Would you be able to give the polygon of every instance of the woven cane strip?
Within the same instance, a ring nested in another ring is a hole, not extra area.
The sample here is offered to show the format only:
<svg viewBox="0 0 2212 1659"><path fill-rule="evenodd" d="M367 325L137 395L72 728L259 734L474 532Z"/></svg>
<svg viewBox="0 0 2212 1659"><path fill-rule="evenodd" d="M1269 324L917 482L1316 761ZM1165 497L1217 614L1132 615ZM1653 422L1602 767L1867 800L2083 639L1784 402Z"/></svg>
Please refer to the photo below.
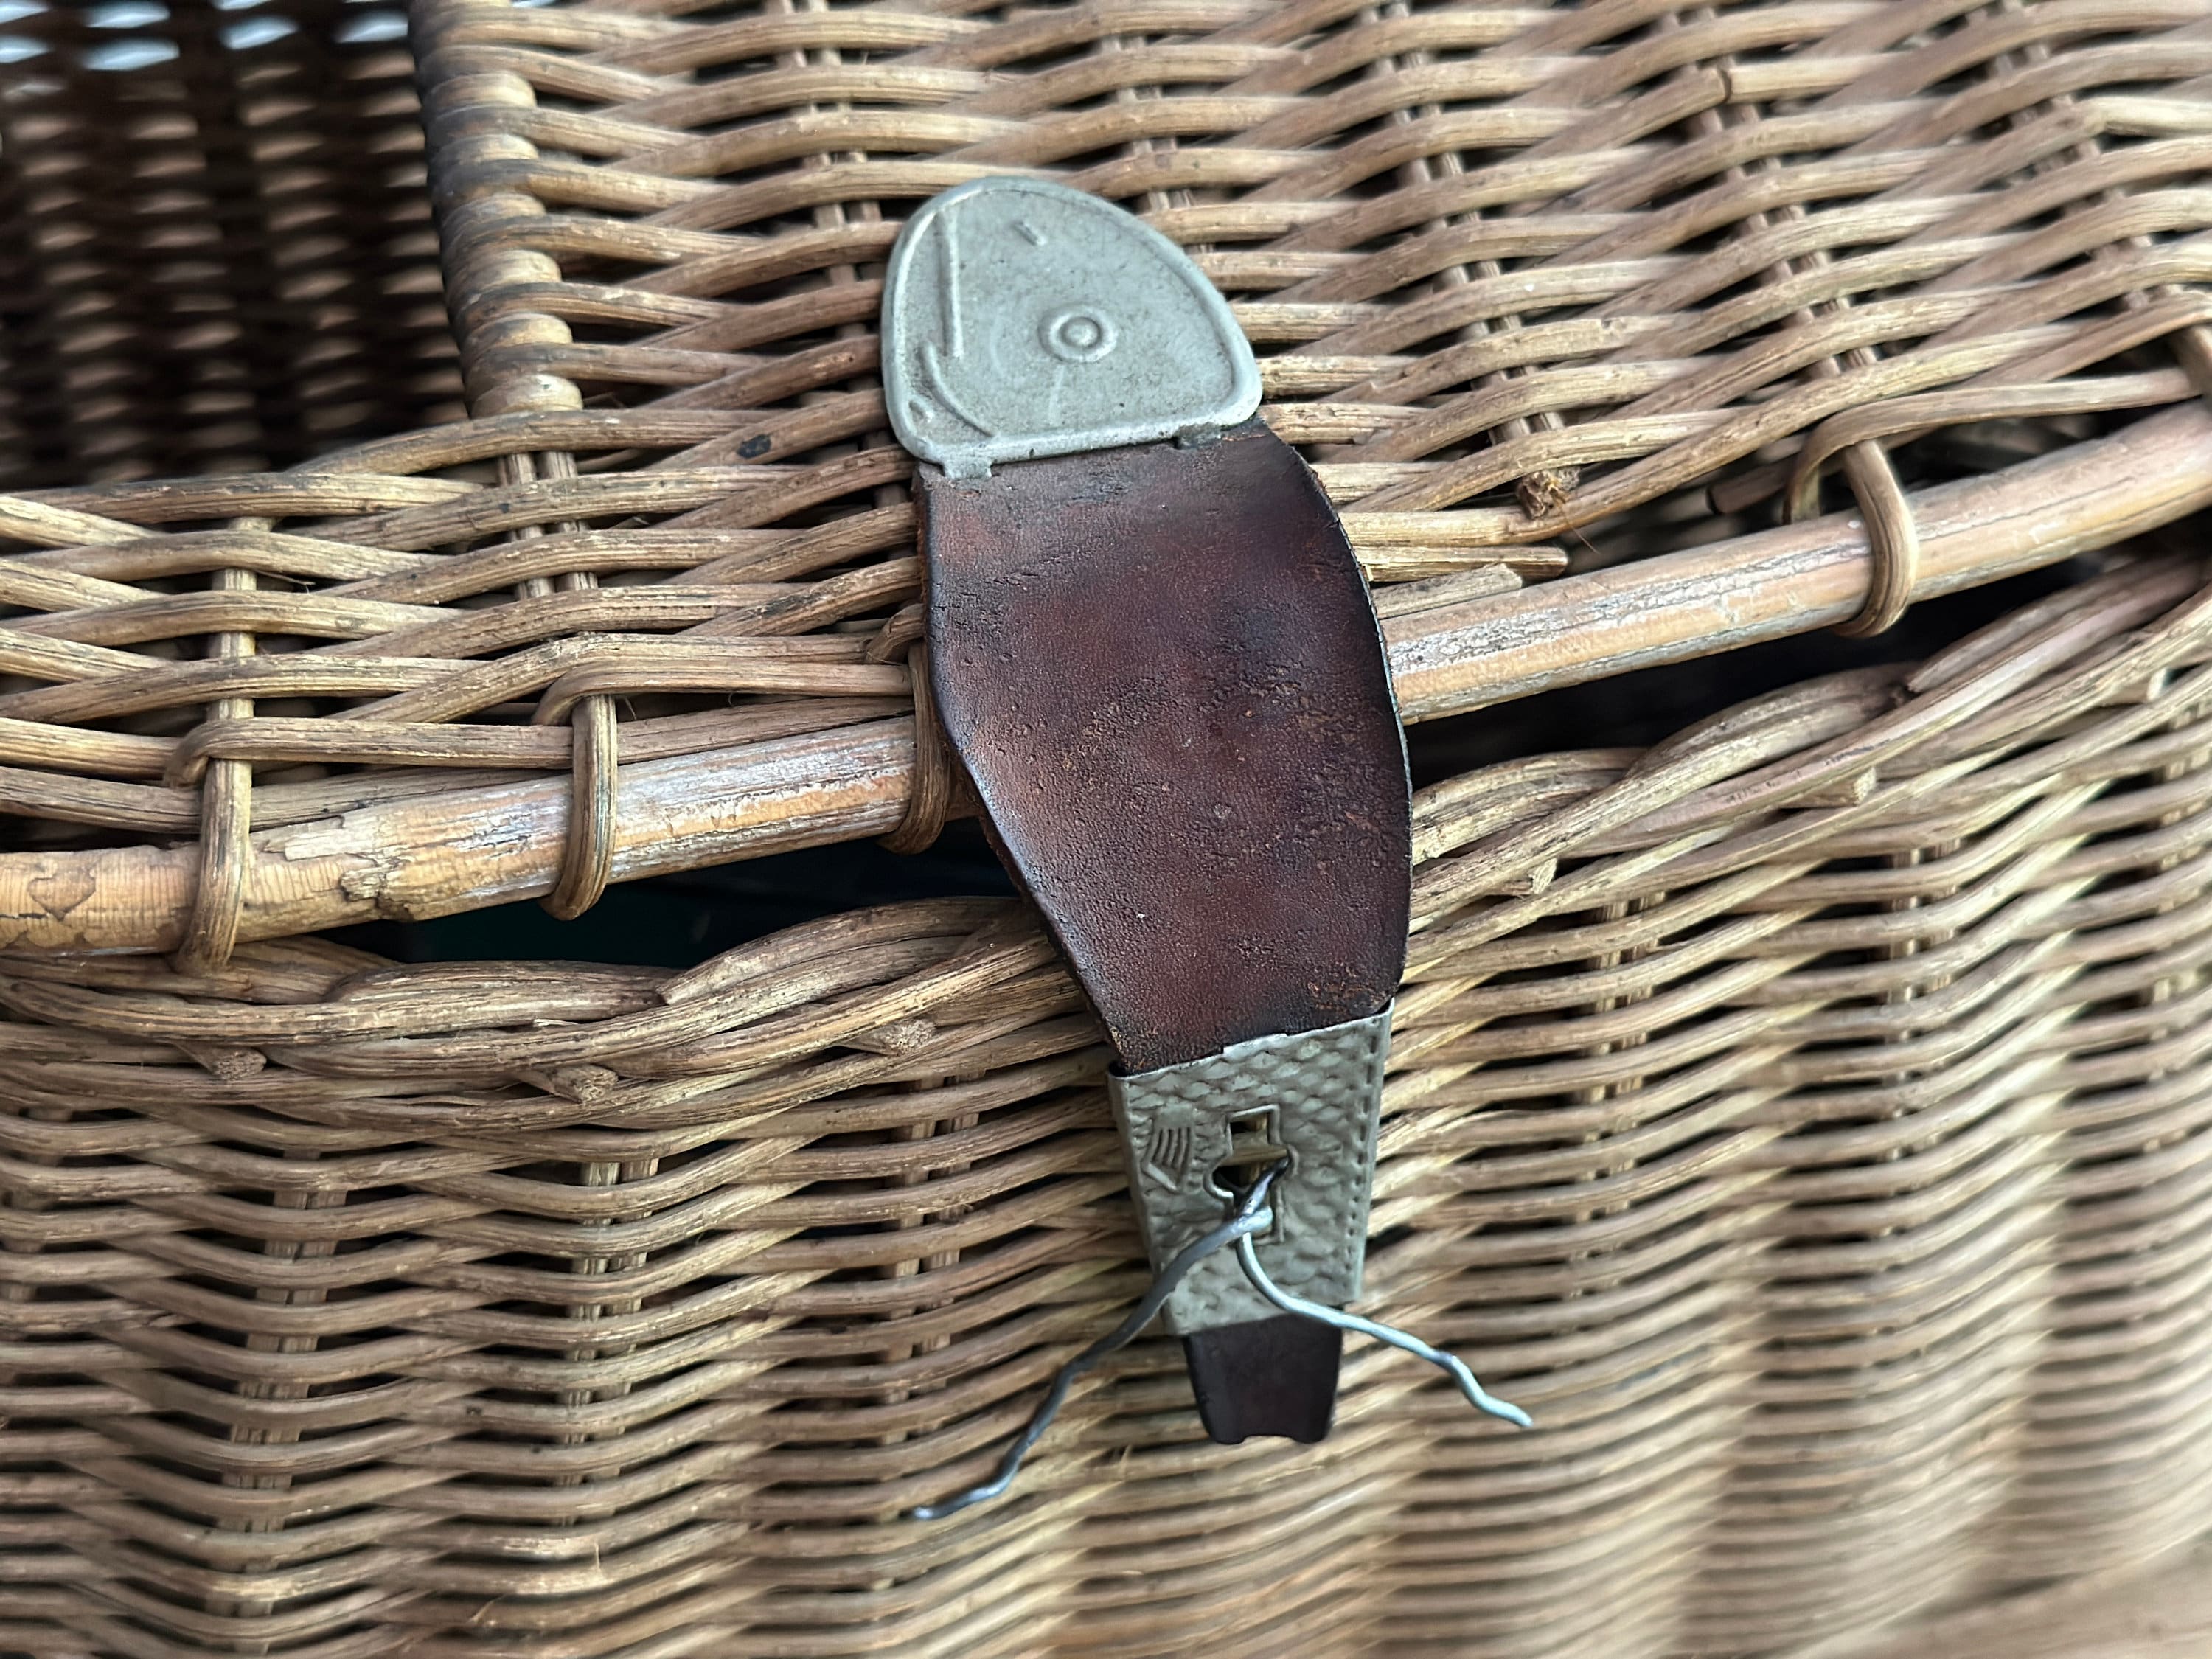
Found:
<svg viewBox="0 0 2212 1659"><path fill-rule="evenodd" d="M0 1115L9 1641L35 1651L500 1653L1482 1655L1590 1659L1778 1653L2004 1585L2132 1562L2196 1532L2211 1469L2207 994L2212 947L2212 612L2196 562L2147 559L2052 596L1930 660L1808 683L1716 717L1650 750L1547 755L1467 775L1422 793L1413 935L1382 1137L1370 1305L1455 1347L1540 1417L1528 1436L1489 1425L1422 1368L1355 1344L1337 1434L1321 1449L1200 1442L1172 1344L1149 1342L1081 1388L1010 1499L934 1526L893 1517L981 1474L1056 1362L1111 1322L1142 1282L1088 1017L1045 944L1001 901L933 901L848 915L751 944L690 972L505 963L400 967L316 940L244 945L223 966L15 956L0 966L11 1109Z"/></svg>
<svg viewBox="0 0 2212 1659"><path fill-rule="evenodd" d="M712 499L716 480L695 472L597 471L588 456L695 436L709 415L576 412L483 420L386 441L300 473L100 486L50 498L0 498L0 529L33 550L0 562L0 584L27 611L1 628L0 804L17 825L0 860L0 943L33 949L179 950L199 914L233 925L219 903L200 908L209 779L225 763L255 769L224 810L249 815L235 937L277 938L379 915L425 915L553 891L572 847L617 880L801 845L895 832L917 797L906 610L918 575L905 504L875 506L805 527L707 532L651 523L659 503ZM1847 622L1867 603L1864 531L1835 517L1652 560L1648 578L1609 570L1523 589L1515 565L1493 563L1377 586L1402 712L1425 720L1634 665ZM2212 422L2189 406L1998 473L1912 493L1925 595L2049 563L2212 502ZM1351 514L1353 544L1378 575L1446 514ZM570 779L576 721L597 698L614 709L618 779L602 765L580 799ZM501 485L486 463L567 453L587 457L572 476ZM819 502L826 487L769 470L756 489ZM879 449L823 465L837 478L882 477ZM224 635L253 637L254 655L191 654ZM1556 568L1556 551L1517 550L1519 569ZM460 553L437 550L476 526L483 538ZM972 811L945 777L945 811Z"/></svg>

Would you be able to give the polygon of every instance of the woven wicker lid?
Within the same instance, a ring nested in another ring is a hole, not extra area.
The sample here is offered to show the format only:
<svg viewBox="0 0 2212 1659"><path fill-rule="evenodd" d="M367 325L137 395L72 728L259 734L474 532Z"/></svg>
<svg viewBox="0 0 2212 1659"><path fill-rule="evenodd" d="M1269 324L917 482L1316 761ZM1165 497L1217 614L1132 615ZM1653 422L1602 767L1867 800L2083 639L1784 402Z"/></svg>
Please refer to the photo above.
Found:
<svg viewBox="0 0 2212 1659"><path fill-rule="evenodd" d="M1360 1358L1339 1434L1315 1453L1196 1446L1183 1386L1146 1351L1078 1400L1015 1500L928 1530L889 1518L982 1474L1058 1358L1110 1322L1141 1284L1088 1019L1043 941L988 901L840 915L680 974L543 963L398 966L292 932L371 915L424 915L812 841L930 828L953 803L908 709L911 548L901 457L872 425L872 264L913 203L981 167L1049 170L1143 210L1196 252L1260 343L1271 421L1306 446L1351 517L1413 718L1892 608L1917 554L1917 597L2102 545L2205 504L2212 422L2190 402L2203 108L2203 8L1865 4L1421 9L1148 2L1035 10L426 7L452 278L482 417L276 472L9 498L0 714L6 1064L3 1639L38 1652L1070 1654L1654 1659L1792 1650L1964 1595L2140 1560L2202 1530L2212 1357L2212 1094L2204 1088L2212 610L2185 550L2063 586L1932 658L1794 684L1644 750L1579 746L1446 778L1420 796L1415 908L1368 1280L1381 1308L1457 1348L1541 1416L1537 1436L1496 1433L1385 1355ZM1793 526L1773 511L1820 441L1895 445ZM1683 288L1665 357L1617 301L1671 278ZM1973 349L2092 353L2011 386L1997 357L1947 358L1946 330ZM1299 348L1443 312L1442 330L1333 356ZM1644 289L1511 289L1671 260ZM1462 434L1386 459L1419 422L1474 418ZM1301 286L1358 271L1379 287L1316 300Z"/></svg>
<svg viewBox="0 0 2212 1659"><path fill-rule="evenodd" d="M2207 378L2208 15L2201 4L1408 8L1224 0L1018 10L799 10L437 0L417 17L450 301L477 418L269 474L80 488L9 501L0 765L32 846L0 861L8 940L35 948L178 948L218 961L234 940L548 893L573 912L613 880L794 845L895 831L923 841L951 798L931 739L906 720L915 567L906 457L884 428L873 329L884 258L911 208L940 189L995 172L1044 174L1127 205L1194 254L1260 353L1267 419L1314 459L1376 584L1409 719L1811 627L1884 624L1906 601L2107 543L2206 504L2212 427L2194 399Z"/></svg>

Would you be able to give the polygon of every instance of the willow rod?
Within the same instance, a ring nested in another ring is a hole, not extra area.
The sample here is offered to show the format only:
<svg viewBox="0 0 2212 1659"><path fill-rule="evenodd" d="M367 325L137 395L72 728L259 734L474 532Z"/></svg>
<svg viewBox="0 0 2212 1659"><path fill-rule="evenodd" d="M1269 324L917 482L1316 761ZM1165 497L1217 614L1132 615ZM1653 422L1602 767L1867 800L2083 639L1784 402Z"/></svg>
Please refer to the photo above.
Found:
<svg viewBox="0 0 2212 1659"><path fill-rule="evenodd" d="M1559 687L1838 625L1860 611L1874 567L1866 533L1857 519L1842 514L1392 620L1388 629L1398 696L1408 721L1458 714ZM239 938L291 936L375 918L419 920L546 893L555 879L568 813L568 781L560 775L367 807L340 817L255 834ZM912 723L902 718L623 767L613 875L628 879L883 833L898 824L912 779ZM1983 477L1937 486L1911 497L1922 541L1915 599L1954 592L2098 549L2212 506L2212 412L2193 403L2153 416L2119 433ZM199 854L191 844L0 855L0 947L52 951L168 950L181 938Z"/></svg>

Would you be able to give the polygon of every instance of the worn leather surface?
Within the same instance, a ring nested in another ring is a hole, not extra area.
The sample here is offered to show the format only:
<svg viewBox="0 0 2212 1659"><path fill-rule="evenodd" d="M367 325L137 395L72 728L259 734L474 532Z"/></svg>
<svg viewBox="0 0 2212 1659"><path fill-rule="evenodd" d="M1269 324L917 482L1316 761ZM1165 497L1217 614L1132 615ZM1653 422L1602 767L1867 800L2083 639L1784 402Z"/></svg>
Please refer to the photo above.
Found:
<svg viewBox="0 0 2212 1659"><path fill-rule="evenodd" d="M1205 446L1146 445L1003 465L982 479L953 480L925 465L920 487L933 687L945 730L973 778L1008 866L1036 901L1132 1073L1203 1057L1240 1040L1337 1024L1377 1012L1392 997L1402 968L1407 921L1410 820L1405 757L1377 626L1354 558L1321 488L1297 453L1255 419Z"/></svg>
<svg viewBox="0 0 2212 1659"><path fill-rule="evenodd" d="M1202 446L1147 445L1000 465L987 478L954 480L925 465L919 483L933 690L945 731L975 782L1001 857L1041 910L1131 1073L1180 1065L1248 1040L1357 1022L1387 1006L1402 970L1409 902L1410 807L1405 757L1378 628L1355 561L1326 495L1297 453L1255 419ZM1340 1338L1328 1328L1283 1316L1217 1326L1184 1338L1201 1414L1212 1437L1231 1443L1257 1433L1319 1439L1333 1414Z"/></svg>
<svg viewBox="0 0 2212 1659"><path fill-rule="evenodd" d="M1284 1316L1215 1328L1182 1340L1200 1416L1212 1439L1231 1445L1254 1436L1273 1436L1310 1444L1325 1439L1332 1425L1343 1334L1334 1328L1297 1317Z"/></svg>

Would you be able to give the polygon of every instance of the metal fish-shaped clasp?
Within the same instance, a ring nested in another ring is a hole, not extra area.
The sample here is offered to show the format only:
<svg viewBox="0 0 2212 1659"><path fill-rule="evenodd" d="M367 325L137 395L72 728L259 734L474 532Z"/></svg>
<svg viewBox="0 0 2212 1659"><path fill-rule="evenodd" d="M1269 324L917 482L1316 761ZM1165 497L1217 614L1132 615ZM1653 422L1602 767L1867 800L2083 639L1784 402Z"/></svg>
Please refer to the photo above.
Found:
<svg viewBox="0 0 2212 1659"><path fill-rule="evenodd" d="M885 281L884 375L890 420L903 447L957 478L981 476L997 463L1149 442L1242 422L1257 409L1261 387L1253 354L1220 295L1178 247L1133 216L1065 186L1025 179L990 177L937 196L910 221L894 247Z"/></svg>

